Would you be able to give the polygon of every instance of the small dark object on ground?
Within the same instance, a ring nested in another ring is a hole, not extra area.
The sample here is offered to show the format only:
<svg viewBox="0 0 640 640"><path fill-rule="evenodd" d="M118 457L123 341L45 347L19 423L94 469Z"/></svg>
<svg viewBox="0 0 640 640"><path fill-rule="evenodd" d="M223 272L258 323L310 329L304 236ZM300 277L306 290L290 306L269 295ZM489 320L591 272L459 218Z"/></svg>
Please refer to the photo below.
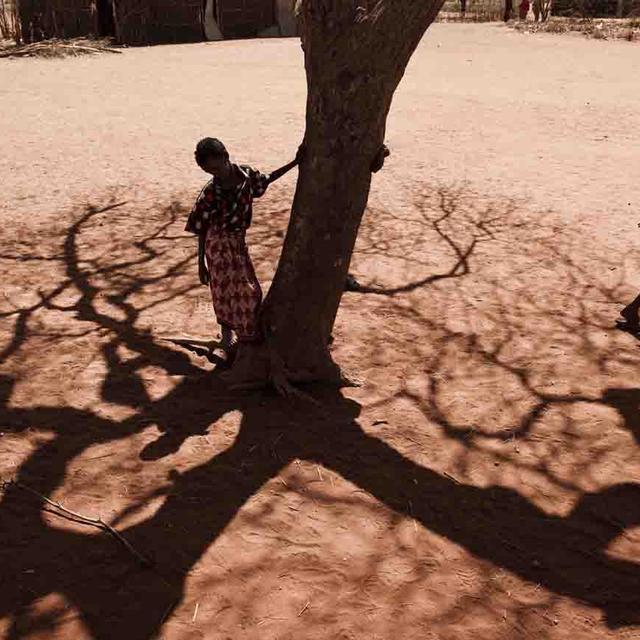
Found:
<svg viewBox="0 0 640 640"><path fill-rule="evenodd" d="M362 287L358 282L354 276L348 273L345 283L344 291L357 292L362 291Z"/></svg>

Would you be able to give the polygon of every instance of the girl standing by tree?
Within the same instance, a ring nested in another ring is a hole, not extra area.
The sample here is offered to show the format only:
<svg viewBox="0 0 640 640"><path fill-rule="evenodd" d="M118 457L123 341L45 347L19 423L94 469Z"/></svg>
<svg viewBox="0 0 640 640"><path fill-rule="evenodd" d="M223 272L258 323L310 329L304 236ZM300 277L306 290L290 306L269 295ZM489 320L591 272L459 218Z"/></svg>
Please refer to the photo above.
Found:
<svg viewBox="0 0 640 640"><path fill-rule="evenodd" d="M248 166L233 164L225 147L218 139L205 138L196 145L195 160L201 169L212 176L199 195L187 222L186 230L197 235L199 240L199 274L201 283L210 287L215 315L222 330L221 346L228 358L236 342L255 342L261 338L258 322L258 314L262 299L262 291L254 270L245 241L246 230L251 224L253 199L261 197L270 184L299 164L302 156L302 146L293 161L270 174L264 174Z"/></svg>

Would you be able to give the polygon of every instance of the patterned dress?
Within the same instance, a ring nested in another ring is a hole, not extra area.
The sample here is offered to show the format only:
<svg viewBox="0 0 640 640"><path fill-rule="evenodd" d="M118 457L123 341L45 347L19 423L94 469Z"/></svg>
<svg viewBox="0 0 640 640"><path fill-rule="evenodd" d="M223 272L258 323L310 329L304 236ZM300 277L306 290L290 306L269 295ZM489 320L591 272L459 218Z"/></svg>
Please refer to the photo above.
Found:
<svg viewBox="0 0 640 640"><path fill-rule="evenodd" d="M239 341L252 341L259 338L258 314L262 299L262 292L249 255L245 240L246 229L251 225L253 199L263 196L269 184L269 176L247 166L237 166L242 178L240 184L230 189L224 189L216 177L207 183L198 197L187 221L186 231L205 236L205 255L210 275L210 286L214 310L218 323L229 327L235 331Z"/></svg>

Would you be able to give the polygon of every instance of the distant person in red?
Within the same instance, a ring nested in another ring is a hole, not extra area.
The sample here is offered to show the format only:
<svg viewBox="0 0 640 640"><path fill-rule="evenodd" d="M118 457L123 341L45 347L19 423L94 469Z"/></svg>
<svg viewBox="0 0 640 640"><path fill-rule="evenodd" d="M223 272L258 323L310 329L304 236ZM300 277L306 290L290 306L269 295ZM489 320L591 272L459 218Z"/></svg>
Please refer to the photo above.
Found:
<svg viewBox="0 0 640 640"><path fill-rule="evenodd" d="M519 6L519 16L520 20L526 20L530 8L530 4L529 0L522 0Z"/></svg>

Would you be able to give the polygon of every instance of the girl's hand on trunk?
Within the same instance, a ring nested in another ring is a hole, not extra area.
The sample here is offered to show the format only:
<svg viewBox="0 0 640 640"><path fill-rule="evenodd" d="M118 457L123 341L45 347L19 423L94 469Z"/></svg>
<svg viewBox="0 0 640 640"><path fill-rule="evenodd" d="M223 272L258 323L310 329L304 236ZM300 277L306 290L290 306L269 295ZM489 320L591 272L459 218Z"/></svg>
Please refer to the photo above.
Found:
<svg viewBox="0 0 640 640"><path fill-rule="evenodd" d="M299 165L304 159L306 155L306 146L304 142L299 146L295 158L295 163Z"/></svg>
<svg viewBox="0 0 640 640"><path fill-rule="evenodd" d="M370 170L373 174L381 170L384 164L385 160L390 154L390 152L387 146L383 144L372 161L370 166Z"/></svg>

